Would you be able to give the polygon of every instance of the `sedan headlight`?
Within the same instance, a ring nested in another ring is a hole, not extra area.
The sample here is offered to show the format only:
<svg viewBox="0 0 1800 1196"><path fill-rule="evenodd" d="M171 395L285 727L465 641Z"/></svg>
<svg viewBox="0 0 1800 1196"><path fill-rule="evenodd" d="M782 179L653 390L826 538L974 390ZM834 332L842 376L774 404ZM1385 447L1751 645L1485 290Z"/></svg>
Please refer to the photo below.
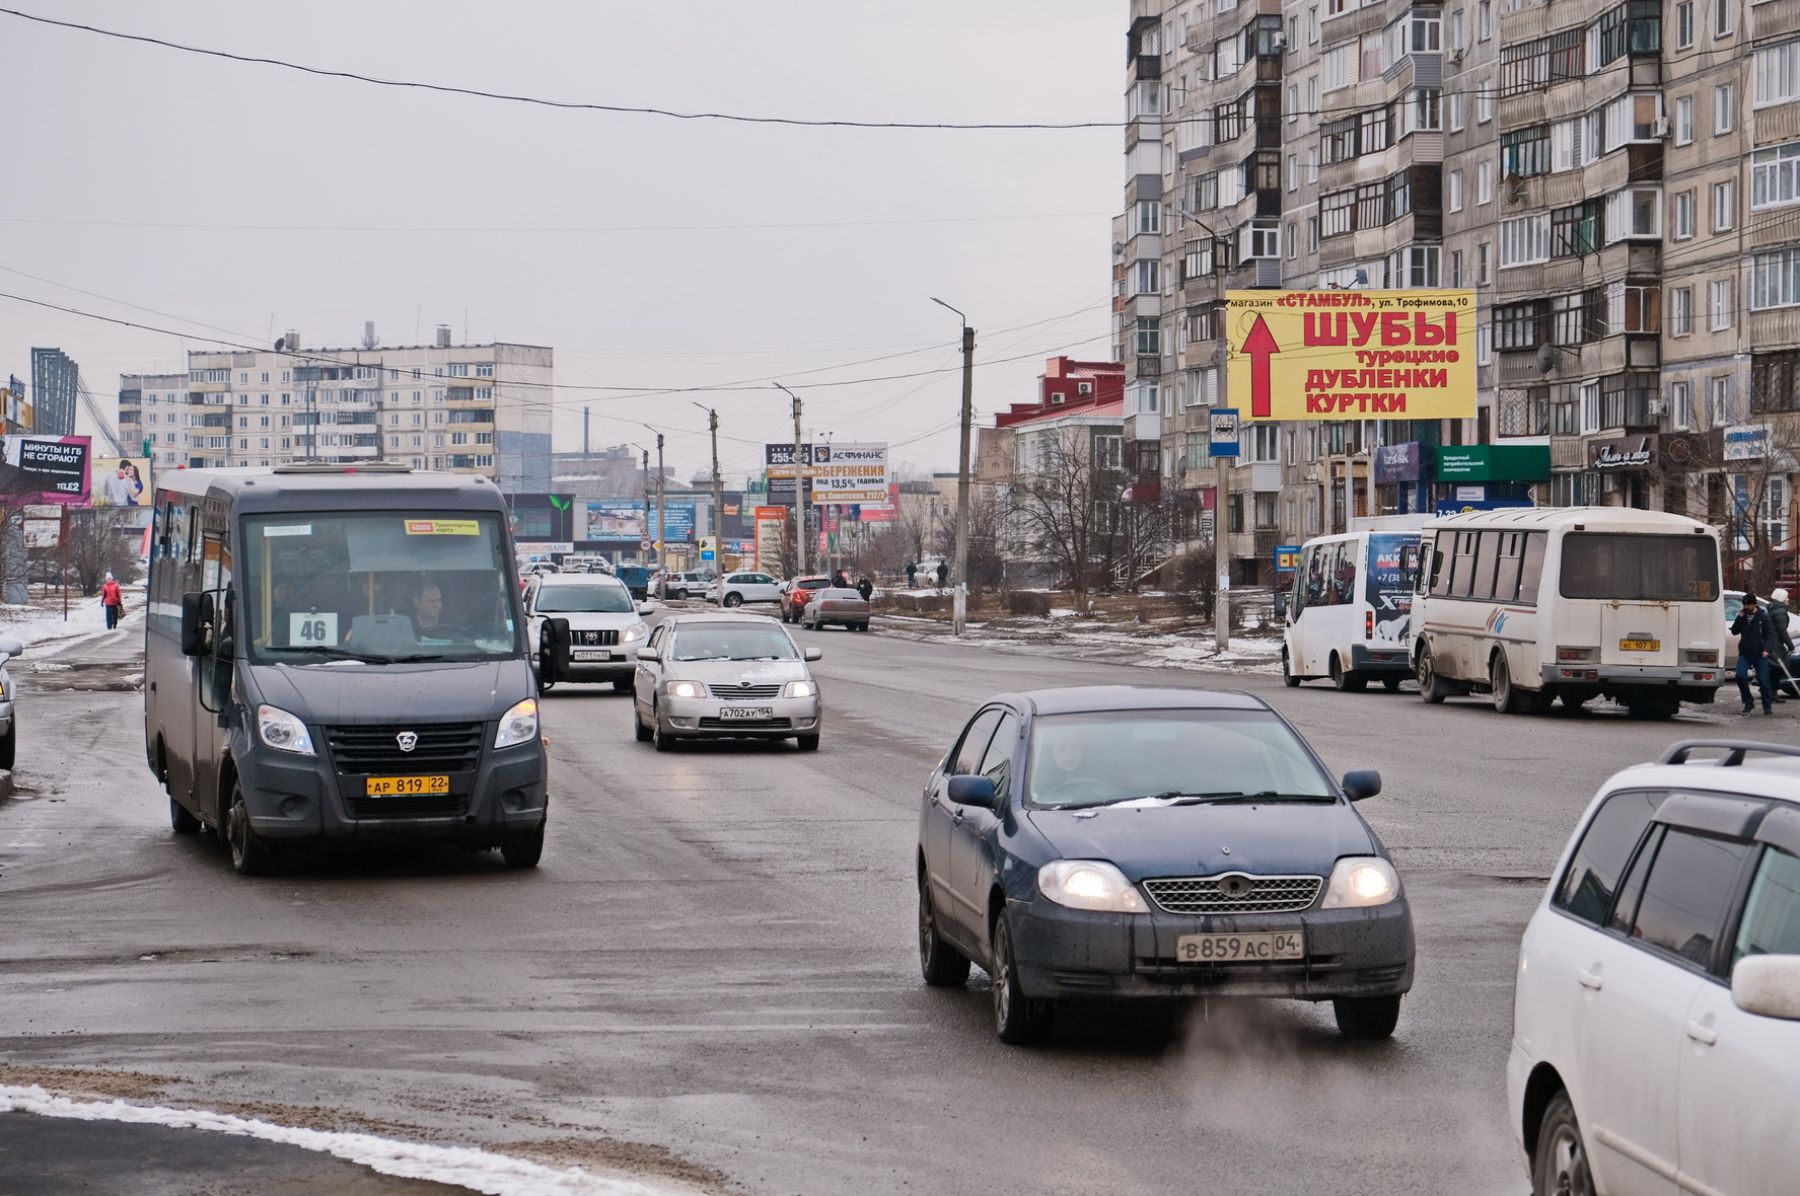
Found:
<svg viewBox="0 0 1800 1196"><path fill-rule="evenodd" d="M1377 906L1391 902L1398 896L1400 888L1398 876L1390 863L1378 857L1347 857L1337 860L1329 880L1320 908L1361 908Z"/></svg>
<svg viewBox="0 0 1800 1196"><path fill-rule="evenodd" d="M1138 913L1146 909L1135 888L1115 866L1105 861L1061 860L1044 865L1038 872L1038 889L1050 901L1070 908L1095 911Z"/></svg>
<svg viewBox="0 0 1800 1196"><path fill-rule="evenodd" d="M305 724L296 716L278 708L262 704L257 711L257 720L259 736L264 745L279 750L305 756L315 756L315 749Z"/></svg>
<svg viewBox="0 0 1800 1196"><path fill-rule="evenodd" d="M691 681L673 681L668 684L667 693L669 697L688 699L705 697L705 687L699 683Z"/></svg>
<svg viewBox="0 0 1800 1196"><path fill-rule="evenodd" d="M626 644L645 639L649 631L647 624L640 622L625 628L620 637L620 642Z"/></svg>
<svg viewBox="0 0 1800 1196"><path fill-rule="evenodd" d="M517 703L502 716L494 745L496 749L528 743L537 737L539 732L539 715L537 699L527 698Z"/></svg>
<svg viewBox="0 0 1800 1196"><path fill-rule="evenodd" d="M806 680L795 680L785 684L782 691L782 698L809 698L817 695L818 691L816 686L813 682Z"/></svg>

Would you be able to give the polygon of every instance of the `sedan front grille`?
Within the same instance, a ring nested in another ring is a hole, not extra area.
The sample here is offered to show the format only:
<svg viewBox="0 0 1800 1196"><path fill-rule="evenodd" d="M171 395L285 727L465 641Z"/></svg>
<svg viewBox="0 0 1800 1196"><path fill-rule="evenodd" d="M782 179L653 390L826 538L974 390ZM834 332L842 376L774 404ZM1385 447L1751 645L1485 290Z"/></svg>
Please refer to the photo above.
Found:
<svg viewBox="0 0 1800 1196"><path fill-rule="evenodd" d="M1158 907L1168 913L1195 915L1290 913L1306 910L1314 904L1324 883L1323 878L1316 876L1249 876L1239 872L1210 877L1149 879L1143 883Z"/></svg>
<svg viewBox="0 0 1800 1196"><path fill-rule="evenodd" d="M393 775L444 774L474 771L479 763L484 727L481 723L376 725L338 726L327 728L327 742L337 767L342 773L360 775ZM417 737L412 750L403 752L398 745L403 734Z"/></svg>
<svg viewBox="0 0 1800 1196"><path fill-rule="evenodd" d="M779 697L782 688L780 684L768 685L715 685L709 685L709 692L713 698L724 700L754 700L767 701Z"/></svg>
<svg viewBox="0 0 1800 1196"><path fill-rule="evenodd" d="M619 632L615 629L601 629L599 630L577 630L572 633L572 642L577 645L586 646L608 646L617 645Z"/></svg>

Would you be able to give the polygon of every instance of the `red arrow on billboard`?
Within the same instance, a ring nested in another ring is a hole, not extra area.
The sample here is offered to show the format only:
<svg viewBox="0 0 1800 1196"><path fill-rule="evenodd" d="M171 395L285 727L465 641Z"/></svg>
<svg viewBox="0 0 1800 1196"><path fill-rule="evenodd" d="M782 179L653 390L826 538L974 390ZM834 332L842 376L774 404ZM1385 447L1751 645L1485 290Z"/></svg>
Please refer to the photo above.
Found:
<svg viewBox="0 0 1800 1196"><path fill-rule="evenodd" d="M1243 352L1251 357L1252 367L1251 400L1251 414L1253 418L1270 418L1272 414L1271 355L1281 351L1262 315L1258 314L1244 343Z"/></svg>

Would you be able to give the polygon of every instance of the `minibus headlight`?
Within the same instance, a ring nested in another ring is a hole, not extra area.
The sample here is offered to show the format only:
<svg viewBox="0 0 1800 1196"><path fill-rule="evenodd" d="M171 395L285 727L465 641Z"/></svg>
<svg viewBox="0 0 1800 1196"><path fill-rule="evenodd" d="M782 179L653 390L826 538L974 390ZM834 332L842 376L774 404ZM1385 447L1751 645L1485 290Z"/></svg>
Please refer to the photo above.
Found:
<svg viewBox="0 0 1800 1196"><path fill-rule="evenodd" d="M315 749L305 724L293 714L272 706L260 705L257 711L258 736L263 744L274 749L306 756L315 756Z"/></svg>
<svg viewBox="0 0 1800 1196"><path fill-rule="evenodd" d="M494 746L500 748L528 743L537 737L539 729L538 702L532 698L527 698L514 705L501 719Z"/></svg>

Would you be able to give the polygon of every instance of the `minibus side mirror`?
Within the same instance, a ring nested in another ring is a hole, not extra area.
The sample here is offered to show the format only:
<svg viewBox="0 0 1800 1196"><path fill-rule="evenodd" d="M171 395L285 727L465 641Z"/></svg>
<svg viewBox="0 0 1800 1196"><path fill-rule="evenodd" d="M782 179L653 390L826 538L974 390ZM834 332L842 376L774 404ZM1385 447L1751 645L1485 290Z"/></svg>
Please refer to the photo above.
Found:
<svg viewBox="0 0 1800 1196"><path fill-rule="evenodd" d="M1289 610L1289 594L1285 591L1278 591L1273 595L1274 605L1274 613L1277 619L1286 620Z"/></svg>
<svg viewBox="0 0 1800 1196"><path fill-rule="evenodd" d="M569 621L565 618L546 618L542 626L540 652L540 679L556 682L567 676L569 668L571 635Z"/></svg>
<svg viewBox="0 0 1800 1196"><path fill-rule="evenodd" d="M182 598L181 633L181 649L184 654L191 657L203 655L205 651L205 630L213 621L213 595L208 591L185 593Z"/></svg>

